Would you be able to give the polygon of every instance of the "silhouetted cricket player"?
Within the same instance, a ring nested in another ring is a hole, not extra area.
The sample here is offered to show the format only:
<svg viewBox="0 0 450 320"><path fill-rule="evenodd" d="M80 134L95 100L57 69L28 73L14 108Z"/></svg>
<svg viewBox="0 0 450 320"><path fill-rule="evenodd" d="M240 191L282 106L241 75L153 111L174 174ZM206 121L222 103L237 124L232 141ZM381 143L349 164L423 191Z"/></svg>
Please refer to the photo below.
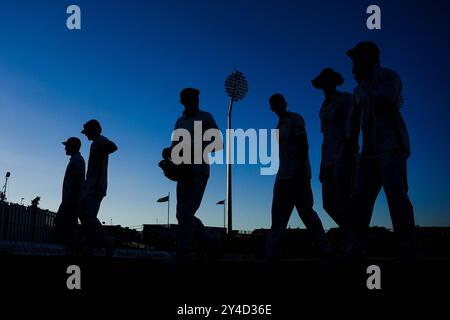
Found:
<svg viewBox="0 0 450 320"><path fill-rule="evenodd" d="M312 82L314 87L323 91L325 98L321 106L319 114L321 123L321 131L323 135L322 152L319 179L322 184L322 195L323 207L338 225L341 231L341 240L339 248L340 254L349 255L351 247L348 242L345 224L350 217L349 208L351 193L353 189L354 173L358 152L358 144L356 140L347 139L346 131L350 118L349 116L352 109L353 99L353 95L349 93L338 91L336 87L342 85L344 81L343 77L337 72L330 68L325 68L321 72Z"/></svg>
<svg viewBox="0 0 450 320"><path fill-rule="evenodd" d="M350 139L356 140L362 128L362 149L356 172L355 191L351 201L355 229L359 234L360 240L364 240L367 233L376 199L383 186L385 192L394 230L399 240L401 257L412 257L414 253L415 241L415 226L413 208L408 195L407 170L407 159L410 155L410 148L408 132L399 109L403 103L402 92L402 85L399 75L394 71L380 66L380 54L378 46L374 42L365 41L360 43L346 53L353 60L353 74L358 84L354 91L354 113L348 133Z"/></svg>
<svg viewBox="0 0 450 320"><path fill-rule="evenodd" d="M109 155L113 153L118 149L116 145L101 134L102 130L100 123L96 120L91 120L84 124L82 132L92 142L90 150L86 180L80 202L80 220L83 228L87 234L87 249L92 245L102 246L106 248L106 255L112 255L114 250L115 243L115 239L106 232L97 217L102 200L106 196L107 188L108 163Z"/></svg>
<svg viewBox="0 0 450 320"><path fill-rule="evenodd" d="M203 223L194 215L200 206L210 174L210 168L209 163L205 162L203 156L201 163L194 163L193 159L196 149L202 155L205 144L195 145L192 143L194 139L194 122L201 122L202 130L201 134L208 129L218 129L217 125L212 115L199 109L199 90L192 88L184 88L180 94L180 102L185 108L182 115L177 119L174 130L181 129L187 130L190 134L192 140L190 145L192 158L190 160L190 165L184 165L185 171L182 179L177 182L177 200L176 215L178 222L177 247L177 258L179 262L184 262L189 260L189 256L195 235L199 235L199 239L203 242L208 241L208 236L205 232ZM172 151L177 142L174 141L171 147L163 149L163 159L173 158ZM222 146L222 142L218 140L218 145Z"/></svg>
<svg viewBox="0 0 450 320"><path fill-rule="evenodd" d="M63 142L66 154L71 157L66 169L63 183L62 194L62 201L59 207L55 220L55 225L57 240L61 242L66 246L67 254L74 254L76 250L78 237L77 230L79 211L79 204L82 190L85 180L85 161L80 153L81 143L80 138L72 137Z"/></svg>
<svg viewBox="0 0 450 320"><path fill-rule="evenodd" d="M306 130L304 121L301 115L287 110L287 103L281 94L277 93L270 97L270 108L280 118L277 127L279 131L279 153L280 163L274 186L272 208L272 223L267 242L267 257L272 260L280 258L282 245L281 241L293 209L295 206L300 217L307 228L313 235L324 257L328 257L332 252L331 246L327 238L320 220L313 208L313 196L310 183L311 177L311 171L308 153L309 149Z"/></svg>

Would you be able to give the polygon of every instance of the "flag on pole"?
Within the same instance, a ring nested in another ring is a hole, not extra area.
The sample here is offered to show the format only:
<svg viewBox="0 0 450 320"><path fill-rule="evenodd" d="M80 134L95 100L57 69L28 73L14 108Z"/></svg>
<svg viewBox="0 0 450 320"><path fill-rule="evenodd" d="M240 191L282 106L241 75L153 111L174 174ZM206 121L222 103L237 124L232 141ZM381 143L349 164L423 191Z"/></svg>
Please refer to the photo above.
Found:
<svg viewBox="0 0 450 320"><path fill-rule="evenodd" d="M159 203L164 202L168 202L169 200L169 196L165 196L165 197L160 198L156 201Z"/></svg>
<svg viewBox="0 0 450 320"><path fill-rule="evenodd" d="M217 205L224 205L225 204L225 200L222 200L218 202L217 201Z"/></svg>

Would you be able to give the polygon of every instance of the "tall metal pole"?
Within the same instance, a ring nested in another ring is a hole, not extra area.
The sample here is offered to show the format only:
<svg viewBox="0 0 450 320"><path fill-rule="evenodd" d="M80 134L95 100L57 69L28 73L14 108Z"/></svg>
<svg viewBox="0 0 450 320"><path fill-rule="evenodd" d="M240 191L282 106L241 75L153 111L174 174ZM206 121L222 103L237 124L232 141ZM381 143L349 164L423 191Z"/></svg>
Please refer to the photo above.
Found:
<svg viewBox="0 0 450 320"><path fill-rule="evenodd" d="M232 233L232 185L231 170L232 172L231 163L231 117L233 105L233 97L231 97L229 106L228 115L228 119L227 142L227 183L226 202L228 222L227 227L227 232L230 236Z"/></svg>
<svg viewBox="0 0 450 320"><path fill-rule="evenodd" d="M224 214L223 219L224 217L224 229L226 229L226 207L224 202L223 206Z"/></svg>
<svg viewBox="0 0 450 320"><path fill-rule="evenodd" d="M169 230L170 227L170 191L168 194L168 205L167 220L167 226Z"/></svg>
<svg viewBox="0 0 450 320"><path fill-rule="evenodd" d="M233 102L238 101L245 97L248 91L248 84L243 73L237 70L228 76L225 82L225 89L227 94L230 98L228 114L227 142L227 184L226 201L228 221L227 226L227 232L230 237L233 229L232 218L232 167L231 169L232 161L232 151L234 154L234 150L232 150L232 136L231 131L232 123L232 116Z"/></svg>
<svg viewBox="0 0 450 320"><path fill-rule="evenodd" d="M5 178L5 183L1 191L0 192L0 198L1 200L6 202L7 200L7 190L8 180L10 176L10 172L7 172Z"/></svg>

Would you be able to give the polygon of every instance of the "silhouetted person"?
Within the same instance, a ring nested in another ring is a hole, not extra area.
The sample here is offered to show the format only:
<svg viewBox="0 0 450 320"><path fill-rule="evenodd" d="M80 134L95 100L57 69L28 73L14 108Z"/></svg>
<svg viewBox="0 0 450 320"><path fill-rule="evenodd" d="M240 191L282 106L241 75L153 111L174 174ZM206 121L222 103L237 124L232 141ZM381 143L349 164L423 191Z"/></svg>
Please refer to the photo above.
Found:
<svg viewBox="0 0 450 320"><path fill-rule="evenodd" d="M86 248L90 249L91 245L105 246L106 250L106 255L112 255L115 243L115 239L106 232L97 217L102 200L106 196L107 188L108 163L109 155L113 153L118 149L116 145L101 134L102 130L100 123L96 120L91 120L85 123L81 132L92 142L90 150L86 180L80 202L80 213L79 217L83 228L86 232L87 238Z"/></svg>
<svg viewBox="0 0 450 320"><path fill-rule="evenodd" d="M321 130L323 134L322 154L319 179L322 184L322 192L323 206L325 210L341 228L343 227L344 221L348 216L349 202L353 184L353 177L358 147L357 142L353 140L347 140L346 135L347 124L350 112L352 109L353 97L350 93L337 91L336 87L343 84L344 80L340 74L330 68L325 68L321 72L312 82L314 87L323 91L325 98L319 112L321 124Z"/></svg>
<svg viewBox="0 0 450 320"><path fill-rule="evenodd" d="M79 209L79 203L83 186L85 181L85 163L84 159L80 153L81 141L77 137L72 137L63 143L66 154L71 157L66 169L63 183L62 194L62 201L59 207L55 220L55 225L57 240L65 245L68 254L74 254L76 249L78 237L77 232Z"/></svg>
<svg viewBox="0 0 450 320"><path fill-rule="evenodd" d="M304 119L297 113L291 112L287 110L287 104L284 98L281 94L277 93L270 97L270 108L280 118L277 127L279 131L279 157L280 163L274 186L272 208L272 224L267 241L267 257L270 259L277 259L281 256L282 240L284 234L293 209L295 206L300 217L307 228L313 235L323 255L327 256L331 254L331 246L326 236L321 222L317 214L313 209L313 196L310 183L311 177L311 171L308 153L309 149Z"/></svg>
<svg viewBox="0 0 450 320"><path fill-rule="evenodd" d="M191 165L184 166L188 172L185 172L182 179L177 182L177 200L176 215L178 222L177 245L177 259L181 262L187 261L192 247L194 238L198 238L204 242L208 240L203 224L195 215L201 203L210 173L209 163L204 161L200 164L193 164L193 157L195 152L194 147L201 148L202 155L205 144L198 146L191 145ZM175 130L182 129L189 131L192 144L194 139L194 122L199 121L202 125L202 133L209 129L218 129L216 122L211 114L199 109L199 90L192 88L184 88L180 94L180 103L186 108L176 122L175 126ZM173 141L172 146L163 150L163 158L167 159L171 157L172 150L179 142Z"/></svg>
<svg viewBox="0 0 450 320"><path fill-rule="evenodd" d="M358 84L354 91L354 99L353 120L348 132L349 138L354 140L358 138L360 127L362 128L362 149L356 172L355 190L352 200L352 211L354 215L355 228L363 240L366 235L370 222L375 201L383 186L388 204L394 230L400 242L400 251L401 255L411 256L414 251L414 233L415 226L413 210L408 194L407 173L407 159L410 154L410 149L408 133L400 112L400 108L403 102L401 94L403 84L395 71L380 66L379 49L375 43L366 41L358 44L346 53L353 60L353 74Z"/></svg>

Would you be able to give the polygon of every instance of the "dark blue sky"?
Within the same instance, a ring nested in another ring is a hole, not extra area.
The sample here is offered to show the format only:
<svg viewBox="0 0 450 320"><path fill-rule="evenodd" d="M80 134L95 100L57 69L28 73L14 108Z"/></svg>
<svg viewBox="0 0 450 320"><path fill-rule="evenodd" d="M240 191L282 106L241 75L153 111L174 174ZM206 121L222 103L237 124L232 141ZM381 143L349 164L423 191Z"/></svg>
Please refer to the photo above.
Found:
<svg viewBox="0 0 450 320"><path fill-rule="evenodd" d="M321 139L318 114L323 94L310 86L310 80L324 67L332 67L341 72L346 80L341 90L351 91L355 84L351 76L351 64L344 52L361 40L375 40L381 48L383 66L395 69L403 79L405 101L403 113L411 135L413 153L409 163L410 195L415 208L417 223L421 225L448 225L450 221L450 203L449 172L450 150L447 138L450 132L449 102L450 36L448 1L218 1L110 1L0 1L0 172L12 171L9 200L19 202L23 196L28 204L35 195L40 195L42 207L56 210L60 200L60 187L67 160L60 142L69 136L79 134L82 124L91 117L102 121L105 135L118 143L119 150L110 161L109 192L100 214L101 219L128 226L165 221L166 207L155 200L169 192L175 195L175 185L164 178L157 166L161 148L167 145L175 121L182 109L178 102L178 94L183 87L192 86L201 89L201 106L213 114L222 129L226 126L227 99L223 86L224 79L236 66L247 75L250 87L248 96L235 106L234 127L272 129L278 121L268 108L267 98L274 92L283 92L291 110L301 113L306 120L309 137L316 208L328 229L333 224L321 207L320 185L317 180ZM259 176L259 166L236 166L234 173L234 197L235 227L246 230L269 226L273 176ZM223 219L222 207L214 205L225 196L225 166L213 166L211 179L198 215L209 225L221 226ZM382 30L370 31L365 26L367 5L379 4L382 11ZM66 30L66 7L78 3L82 12L82 31ZM377 203L372 224L391 226L383 194ZM302 224L294 214L290 224L293 228ZM87 157L89 148L86 139L81 152ZM175 213L172 209L171 218L175 222Z"/></svg>

